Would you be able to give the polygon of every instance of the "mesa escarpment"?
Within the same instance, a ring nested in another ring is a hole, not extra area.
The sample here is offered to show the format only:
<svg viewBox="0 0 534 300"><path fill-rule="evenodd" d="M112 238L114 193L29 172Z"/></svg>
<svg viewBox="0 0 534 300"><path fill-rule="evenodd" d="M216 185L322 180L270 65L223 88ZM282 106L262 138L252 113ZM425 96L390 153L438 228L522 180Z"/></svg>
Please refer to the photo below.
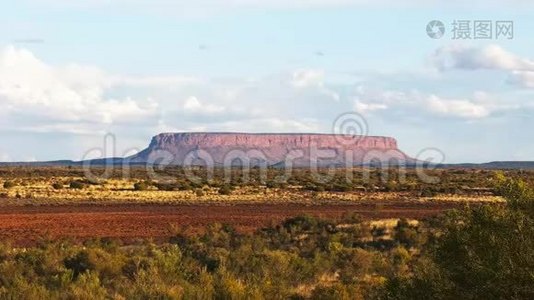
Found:
<svg viewBox="0 0 534 300"><path fill-rule="evenodd" d="M226 166L244 163L274 165L311 166L341 165L346 166L367 164L376 162L407 163L414 161L398 149L396 140L390 137L368 136L351 136L328 134L286 134L264 133L162 133L153 138L148 148L127 159L132 162L167 163L181 165L192 165L201 164Z"/></svg>

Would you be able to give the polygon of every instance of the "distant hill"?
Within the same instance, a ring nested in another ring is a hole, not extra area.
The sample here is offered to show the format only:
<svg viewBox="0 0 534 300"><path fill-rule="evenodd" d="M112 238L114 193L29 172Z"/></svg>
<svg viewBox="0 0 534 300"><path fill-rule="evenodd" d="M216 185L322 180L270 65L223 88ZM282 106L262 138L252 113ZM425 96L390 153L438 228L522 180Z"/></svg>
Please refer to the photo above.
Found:
<svg viewBox="0 0 534 300"><path fill-rule="evenodd" d="M394 165L399 164L414 168L417 161L398 149L396 140L390 137L372 136L352 136L328 134L272 133L224 133L203 132L199 133L164 133L154 136L148 147L135 155L124 158L107 158L84 161L61 160L42 162L0 162L0 166L80 166L85 163L93 166L115 164L143 165L147 164L231 166L237 162L244 163L250 162L252 166L263 165L282 168L288 166L295 167L334 166L338 167L355 166L379 166L383 163ZM476 163L447 164L435 165L439 168L509 169L534 169L534 161L497 161L486 163Z"/></svg>
<svg viewBox="0 0 534 300"><path fill-rule="evenodd" d="M249 161L253 164L265 164L271 166L281 166L290 165L296 167L311 167L316 161L318 166L335 165L339 166L368 164L372 162L380 162L394 160L401 163L411 163L415 161L397 148L397 141L390 137L368 136L351 136L328 134L306 134L246 133L163 133L154 137L148 147L139 153L126 159L134 163L142 163L162 161L177 165L186 165L205 164L217 166L228 166L233 164L236 160Z"/></svg>
<svg viewBox="0 0 534 300"><path fill-rule="evenodd" d="M486 169L534 169L534 161L493 161L495 162L481 163L470 163L450 164L440 165L440 167L447 168L463 168Z"/></svg>

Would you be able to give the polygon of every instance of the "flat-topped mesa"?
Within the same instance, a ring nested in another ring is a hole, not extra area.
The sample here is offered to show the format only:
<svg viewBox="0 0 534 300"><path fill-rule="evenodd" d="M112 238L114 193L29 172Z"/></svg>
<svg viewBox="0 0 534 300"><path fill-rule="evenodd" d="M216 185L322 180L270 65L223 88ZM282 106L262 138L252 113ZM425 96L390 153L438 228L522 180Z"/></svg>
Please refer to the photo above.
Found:
<svg viewBox="0 0 534 300"><path fill-rule="evenodd" d="M397 149L397 141L393 138L389 137L369 136L349 136L330 134L308 134L286 133L277 134L273 133L163 133L153 137L150 147L157 147L161 149L166 149L169 147L181 146L216 147L225 146L236 147L243 146L247 148L257 148L278 146L307 147L314 145L318 147L343 148L361 148L384 149Z"/></svg>
<svg viewBox="0 0 534 300"><path fill-rule="evenodd" d="M414 161L398 149L396 140L390 137L368 136L350 136L330 134L284 133L216 133L198 132L200 133L162 133L153 138L148 148L127 159L132 162L151 163L167 163L179 165L203 164L225 166L234 165L236 159L241 162L252 161L269 165L289 165L303 167L312 166L341 165L345 166L356 165L365 165L376 161L385 162L394 161L401 163Z"/></svg>

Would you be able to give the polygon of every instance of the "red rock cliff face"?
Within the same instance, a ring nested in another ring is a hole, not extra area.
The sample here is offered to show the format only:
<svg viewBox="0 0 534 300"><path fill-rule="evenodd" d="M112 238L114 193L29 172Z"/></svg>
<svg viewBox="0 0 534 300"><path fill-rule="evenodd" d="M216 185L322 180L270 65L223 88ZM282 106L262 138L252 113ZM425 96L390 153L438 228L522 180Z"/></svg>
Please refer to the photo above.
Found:
<svg viewBox="0 0 534 300"><path fill-rule="evenodd" d="M162 162L182 165L195 164L231 165L240 160L248 160L269 165L278 165L309 166L315 164L319 166L326 165L355 165L364 164L374 161L388 161L393 159L405 162L412 160L397 148L397 141L393 138L387 137L347 136L328 134L263 134L241 133L162 133L153 138L148 148L129 159L133 162Z"/></svg>

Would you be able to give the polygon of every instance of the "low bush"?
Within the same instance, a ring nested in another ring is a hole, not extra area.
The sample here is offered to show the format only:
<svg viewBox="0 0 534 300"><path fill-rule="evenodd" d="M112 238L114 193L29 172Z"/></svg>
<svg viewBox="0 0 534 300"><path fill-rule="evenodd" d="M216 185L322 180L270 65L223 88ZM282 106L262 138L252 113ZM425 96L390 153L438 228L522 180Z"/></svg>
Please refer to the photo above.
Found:
<svg viewBox="0 0 534 300"><path fill-rule="evenodd" d="M195 193L197 197L201 197L205 195L205 192L201 189L197 189L196 188Z"/></svg>
<svg viewBox="0 0 534 300"><path fill-rule="evenodd" d="M437 194L436 190L433 188L429 187L425 187L420 190L419 195L422 197L435 197Z"/></svg>
<svg viewBox="0 0 534 300"><path fill-rule="evenodd" d="M14 182L10 181L5 181L3 185L4 188L6 189L10 189L18 185Z"/></svg>
<svg viewBox="0 0 534 300"><path fill-rule="evenodd" d="M63 184L59 183L55 182L57 183L53 183L52 186L53 189L58 190L63 189Z"/></svg>
<svg viewBox="0 0 534 300"><path fill-rule="evenodd" d="M155 184L156 188L161 191L175 191L180 190L180 186L176 183L162 182L160 182Z"/></svg>
<svg viewBox="0 0 534 300"><path fill-rule="evenodd" d="M232 194L233 190L234 190L233 186L226 184L219 188L218 193L221 195L228 195Z"/></svg>
<svg viewBox="0 0 534 300"><path fill-rule="evenodd" d="M134 184L134 190L137 191L145 191L149 189L149 184L148 184L145 182L138 182Z"/></svg>
<svg viewBox="0 0 534 300"><path fill-rule="evenodd" d="M69 187L72 189L82 189L86 188L86 184L80 181L71 181Z"/></svg>

